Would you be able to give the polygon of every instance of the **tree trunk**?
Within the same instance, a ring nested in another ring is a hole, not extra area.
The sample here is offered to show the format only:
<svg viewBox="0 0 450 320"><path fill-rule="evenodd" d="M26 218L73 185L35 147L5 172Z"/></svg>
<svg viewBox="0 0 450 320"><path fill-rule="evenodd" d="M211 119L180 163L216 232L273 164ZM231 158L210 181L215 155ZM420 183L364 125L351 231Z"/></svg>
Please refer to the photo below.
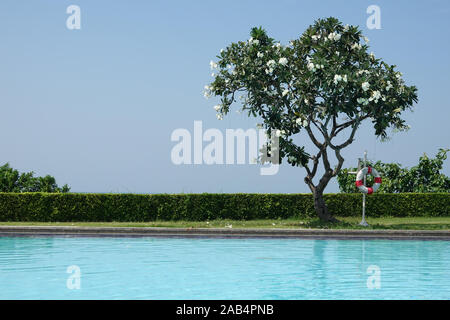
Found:
<svg viewBox="0 0 450 320"><path fill-rule="evenodd" d="M314 199L314 205L316 212L321 220L323 221L330 222L335 222L339 221L337 219L333 217L332 213L330 212L329 211L325 203L323 196L323 190L319 190L315 189L313 193Z"/></svg>

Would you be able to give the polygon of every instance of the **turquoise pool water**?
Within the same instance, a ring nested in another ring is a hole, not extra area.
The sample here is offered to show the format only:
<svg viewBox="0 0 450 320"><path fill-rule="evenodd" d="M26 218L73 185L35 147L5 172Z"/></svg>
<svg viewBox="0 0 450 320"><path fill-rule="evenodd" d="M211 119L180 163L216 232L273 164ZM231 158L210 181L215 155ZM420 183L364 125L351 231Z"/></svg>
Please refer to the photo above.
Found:
<svg viewBox="0 0 450 320"><path fill-rule="evenodd" d="M270 239L245 239L127 238L4 237L0 237L0 299L7 299L412 299L450 299L450 241L336 240Z"/></svg>

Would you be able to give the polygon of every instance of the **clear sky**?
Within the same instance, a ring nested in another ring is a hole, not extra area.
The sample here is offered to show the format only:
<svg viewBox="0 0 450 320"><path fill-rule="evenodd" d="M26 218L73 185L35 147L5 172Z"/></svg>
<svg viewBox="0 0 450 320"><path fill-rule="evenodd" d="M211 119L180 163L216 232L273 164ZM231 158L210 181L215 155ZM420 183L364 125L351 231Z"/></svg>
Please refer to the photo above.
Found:
<svg viewBox="0 0 450 320"><path fill-rule="evenodd" d="M20 171L35 171L38 175L52 174L60 184L69 184L75 192L185 193L190 192L310 192L303 181L304 169L283 165L276 176L260 176L258 165L174 165L169 155L175 143L169 139L174 129L183 128L193 131L193 120L203 120L203 128L217 128L225 132L226 128L254 128L257 120L233 112L222 121L217 120L212 106L218 101L204 99L202 94L204 85L211 81L209 62L225 47L232 42L248 39L251 26L263 26L271 36L284 44L300 35L315 19L333 16L345 23L360 25L375 55L398 67L403 73L406 84L418 86L419 101L414 112L405 116L412 128L409 132L396 134L388 143L376 140L368 123L359 129L354 143L344 151L345 166L354 165L365 149L370 159L413 166L424 152L434 157L438 149L450 147L449 119L450 115L450 37L450 2L446 0L420 1L343 0L299 1L290 0L274 1L249 0L233 1L198 0L194 1L56 0L1 0L0 6L0 164L8 162ZM81 30L69 30L66 26L66 8L73 4L81 7ZM366 25L368 6L375 4L381 8L381 29L369 30ZM338 192L337 183L333 180L326 191ZM448 162L443 173L450 174Z"/></svg>

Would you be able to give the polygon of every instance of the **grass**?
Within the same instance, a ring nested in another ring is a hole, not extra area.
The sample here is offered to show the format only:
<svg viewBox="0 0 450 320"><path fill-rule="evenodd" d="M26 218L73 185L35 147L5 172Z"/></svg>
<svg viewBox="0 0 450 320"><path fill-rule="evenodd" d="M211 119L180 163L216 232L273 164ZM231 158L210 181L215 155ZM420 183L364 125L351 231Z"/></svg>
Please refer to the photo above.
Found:
<svg viewBox="0 0 450 320"><path fill-rule="evenodd" d="M378 229L401 230L450 230L450 217L398 217L366 218L370 226L366 227L358 226L362 218L356 217L339 217L340 222L336 223L326 223L322 222L318 219L303 219L251 220L215 220L198 222L192 221L164 221L142 222L0 222L0 226L64 226L97 227L162 227L185 228L231 228L265 228L300 228L323 229Z"/></svg>

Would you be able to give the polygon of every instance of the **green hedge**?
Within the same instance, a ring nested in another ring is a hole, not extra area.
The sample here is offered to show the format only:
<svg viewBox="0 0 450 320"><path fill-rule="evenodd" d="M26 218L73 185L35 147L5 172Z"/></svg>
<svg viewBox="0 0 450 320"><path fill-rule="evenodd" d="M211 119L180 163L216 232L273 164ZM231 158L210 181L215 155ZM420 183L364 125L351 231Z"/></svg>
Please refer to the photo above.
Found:
<svg viewBox="0 0 450 320"><path fill-rule="evenodd" d="M316 217L311 194L156 194L152 195L130 194L25 193L0 193L0 221L28 221L51 222L84 221L88 222L97 221L107 221L141 222L159 220L180 220L199 221L217 219L235 219L239 220ZM393 216L450 216L450 193L406 193L404 194L376 194L368 196L366 210L368 217ZM326 194L325 200L330 210L338 216L357 216L361 215L362 199L362 194Z"/></svg>

